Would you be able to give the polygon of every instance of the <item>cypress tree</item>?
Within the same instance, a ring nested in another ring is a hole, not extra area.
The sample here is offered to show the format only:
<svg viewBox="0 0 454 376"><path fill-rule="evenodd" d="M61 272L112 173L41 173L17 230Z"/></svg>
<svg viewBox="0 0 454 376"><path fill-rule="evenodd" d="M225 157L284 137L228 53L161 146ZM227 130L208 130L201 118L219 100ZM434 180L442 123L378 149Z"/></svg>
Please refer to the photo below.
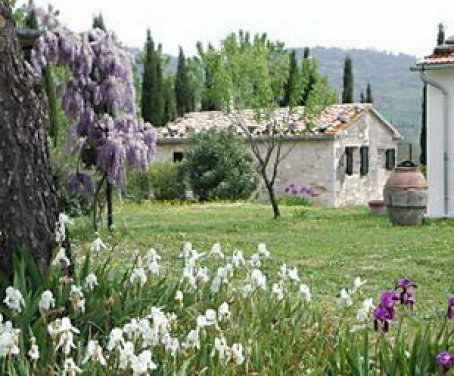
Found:
<svg viewBox="0 0 454 376"><path fill-rule="evenodd" d="M179 51L178 62L175 84L175 91L176 109L179 116L184 114L193 110L193 98L190 79L188 69L187 62L182 48L180 47Z"/></svg>
<svg viewBox="0 0 454 376"><path fill-rule="evenodd" d="M423 90L422 101L422 120L420 136L420 162L423 166L427 164L427 131L426 112L427 90L427 84L424 84Z"/></svg>
<svg viewBox="0 0 454 376"><path fill-rule="evenodd" d="M363 91L361 91L360 96L360 103L366 103L366 99Z"/></svg>
<svg viewBox="0 0 454 376"><path fill-rule="evenodd" d="M57 146L58 140L58 127L59 129L57 102L55 85L51 67L47 67L43 69L42 76L43 83L45 91L47 96L48 102L48 132L54 146ZM26 27L32 29L38 29L39 27L36 17L35 12L31 12L27 17L25 21ZM30 62L31 58L31 52L29 49L25 54L25 58Z"/></svg>
<svg viewBox="0 0 454 376"><path fill-rule="evenodd" d="M306 59L310 57L310 51L309 47L305 47L304 50L303 54L303 58Z"/></svg>
<svg viewBox="0 0 454 376"><path fill-rule="evenodd" d="M156 50L153 39L152 39L150 30L147 30L147 39L145 47L144 70L142 85L142 90L141 113L144 120L155 126L163 126L163 112L164 108L163 104L162 91L163 87L162 82L161 54L160 49Z"/></svg>
<svg viewBox="0 0 454 376"><path fill-rule="evenodd" d="M297 94L299 74L298 64L296 56L296 51L293 49L290 55L289 73L287 81L285 85L284 92L284 97L281 103L282 106L292 106L297 102L295 102Z"/></svg>
<svg viewBox="0 0 454 376"><path fill-rule="evenodd" d="M350 57L346 57L344 64L343 79L342 104L343 103L353 103L354 93L354 80L353 73L352 60Z"/></svg>
<svg viewBox="0 0 454 376"><path fill-rule="evenodd" d="M163 117L163 123L164 125L174 120L177 115L173 83L174 78L171 75L164 80L163 93L164 106Z"/></svg>
<svg viewBox="0 0 454 376"><path fill-rule="evenodd" d="M373 99L371 85L372 84L368 83L366 91L366 99L365 97L366 103L371 103L371 104L373 103Z"/></svg>
<svg viewBox="0 0 454 376"><path fill-rule="evenodd" d="M102 13L98 13L100 14L98 16L94 16L92 25L93 29L95 29L97 28L107 32L103 17Z"/></svg>
<svg viewBox="0 0 454 376"><path fill-rule="evenodd" d="M437 45L441 45L444 44L445 40L445 29L443 24L441 23L439 23L438 26L437 44Z"/></svg>
<svg viewBox="0 0 454 376"><path fill-rule="evenodd" d="M309 50L306 46L302 63L301 72L301 95L298 104L304 107L308 102L309 98L315 87L321 78L318 70L318 66L316 61L309 57Z"/></svg>
<svg viewBox="0 0 454 376"><path fill-rule="evenodd" d="M220 110L221 106L216 100L213 91L216 91L213 80L213 65L216 66L214 62L218 57L218 56L213 46L209 44L206 53L203 49L202 42L197 42L197 49L202 61L204 73L203 87L202 91L201 106L201 111L211 111ZM240 38L245 44L249 39L249 33L244 34L240 30Z"/></svg>

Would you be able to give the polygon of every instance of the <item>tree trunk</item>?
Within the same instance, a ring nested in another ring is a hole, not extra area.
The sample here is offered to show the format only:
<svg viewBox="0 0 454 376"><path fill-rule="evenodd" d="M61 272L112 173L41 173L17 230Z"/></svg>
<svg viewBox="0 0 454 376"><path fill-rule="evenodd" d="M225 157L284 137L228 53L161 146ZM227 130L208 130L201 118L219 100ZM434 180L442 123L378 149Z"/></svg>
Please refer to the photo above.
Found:
<svg viewBox="0 0 454 376"><path fill-rule="evenodd" d="M111 230L113 229L113 186L111 182L107 181L106 190L107 209L107 213L108 229Z"/></svg>
<svg viewBox="0 0 454 376"><path fill-rule="evenodd" d="M278 204L278 200L275 193L274 186L275 185L271 184L264 176L265 184L265 185L267 189L270 200L272 206L274 218L275 219L281 216L280 209Z"/></svg>
<svg viewBox="0 0 454 376"><path fill-rule="evenodd" d="M11 262L13 253L20 247L24 247L31 252L42 274L47 270L55 243L55 225L58 214L57 194L52 182L50 162L48 154L46 129L47 119L47 103L44 91L28 64L23 61L15 34L15 26L11 18L11 11L4 0L0 0L0 270L8 277L12 277Z"/></svg>

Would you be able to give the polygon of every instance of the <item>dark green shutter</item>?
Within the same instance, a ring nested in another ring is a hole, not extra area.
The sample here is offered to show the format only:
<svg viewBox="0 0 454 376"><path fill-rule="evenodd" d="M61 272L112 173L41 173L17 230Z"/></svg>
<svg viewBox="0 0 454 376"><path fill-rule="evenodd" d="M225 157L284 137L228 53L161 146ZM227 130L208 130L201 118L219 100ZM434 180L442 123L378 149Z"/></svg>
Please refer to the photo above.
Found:
<svg viewBox="0 0 454 376"><path fill-rule="evenodd" d="M361 163L360 170L361 175L364 176L368 174L369 170L369 148L368 146L364 146L360 148Z"/></svg>
<svg viewBox="0 0 454 376"><path fill-rule="evenodd" d="M396 153L395 149L387 149L386 152L386 169L389 170L393 170L395 166L396 160Z"/></svg>
<svg viewBox="0 0 454 376"><path fill-rule="evenodd" d="M350 147L348 147L345 149L346 159L346 168L345 173L348 175L353 175L353 154L354 148Z"/></svg>

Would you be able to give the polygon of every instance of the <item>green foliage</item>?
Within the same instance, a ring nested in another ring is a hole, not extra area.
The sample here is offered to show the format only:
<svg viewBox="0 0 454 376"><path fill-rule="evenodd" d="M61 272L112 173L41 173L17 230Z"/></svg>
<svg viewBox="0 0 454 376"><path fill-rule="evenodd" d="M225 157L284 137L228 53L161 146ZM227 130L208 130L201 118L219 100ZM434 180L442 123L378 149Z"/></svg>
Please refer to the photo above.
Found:
<svg viewBox="0 0 454 376"><path fill-rule="evenodd" d="M145 48L144 65L144 70L142 84L142 88L141 113L144 120L155 126L160 126L164 125L163 119L164 106L163 93L162 55L160 45L156 50L153 39L152 39L150 30L148 30Z"/></svg>
<svg viewBox="0 0 454 376"><path fill-rule="evenodd" d="M148 172L148 178L155 198L159 200L181 200L185 198L186 184L184 170L184 164L181 162L174 163L168 161L164 162L155 162L150 168Z"/></svg>
<svg viewBox="0 0 454 376"><path fill-rule="evenodd" d="M208 200L217 199L232 200L248 198L256 186L256 180L253 168L252 158L246 144L242 138L228 131L219 131L213 130L192 136L190 140L190 146L186 155L185 165L190 185L194 193L201 200Z"/></svg>
<svg viewBox="0 0 454 376"><path fill-rule="evenodd" d="M297 58L296 57L296 51L292 50L290 57L289 72L287 80L284 91L284 97L281 103L282 106L288 107L288 106L292 107L298 103L300 95L300 81L300 75Z"/></svg>
<svg viewBox="0 0 454 376"><path fill-rule="evenodd" d="M224 65L224 60L222 54L215 50L213 46L210 44L205 52L202 45L199 41L197 47L200 59L199 62L201 68L203 85L201 93L201 111L212 111L221 110L226 101L230 96L230 79Z"/></svg>
<svg viewBox="0 0 454 376"><path fill-rule="evenodd" d="M128 168L127 171L126 178L125 193L127 198L132 198L136 200L148 199L150 195L151 189L148 175L148 171L144 171L135 169Z"/></svg>
<svg viewBox="0 0 454 376"><path fill-rule="evenodd" d="M42 73L42 79L48 102L48 133L51 139L54 147L58 142L59 123L58 104L56 94L55 81L53 73L54 68L50 67L46 67ZM36 18L35 12L30 12L27 16L25 20L25 27L32 29L38 29L39 27L38 22ZM25 59L30 62L31 58L31 50L26 50L24 54Z"/></svg>
<svg viewBox="0 0 454 376"><path fill-rule="evenodd" d="M297 195L284 195L286 196L282 196L279 200L280 205L290 206L310 206L314 205L310 198Z"/></svg>
<svg viewBox="0 0 454 376"><path fill-rule="evenodd" d="M164 125L174 120L177 116L174 87L174 76L169 76L164 79L163 86L163 99L164 103L163 120L162 122Z"/></svg>
<svg viewBox="0 0 454 376"><path fill-rule="evenodd" d="M187 59L186 59L182 48L180 47L178 59L178 63L176 76L175 81L175 94L176 108L178 115L182 115L189 112L194 111L195 101L191 83L191 78L188 67Z"/></svg>
<svg viewBox="0 0 454 376"><path fill-rule="evenodd" d="M343 82L342 99L342 103L354 103L354 83L353 72L352 59L348 56L344 60Z"/></svg>
<svg viewBox="0 0 454 376"><path fill-rule="evenodd" d="M97 14L99 15L93 17L93 26L92 24L93 29L97 29L96 28L100 29L104 31L107 31L104 21L102 13Z"/></svg>

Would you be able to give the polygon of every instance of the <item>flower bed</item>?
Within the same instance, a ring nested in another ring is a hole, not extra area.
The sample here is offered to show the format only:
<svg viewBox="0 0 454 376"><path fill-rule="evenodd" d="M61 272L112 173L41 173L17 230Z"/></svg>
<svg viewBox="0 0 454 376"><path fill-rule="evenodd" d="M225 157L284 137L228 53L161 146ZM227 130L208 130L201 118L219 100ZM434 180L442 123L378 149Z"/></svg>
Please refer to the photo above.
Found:
<svg viewBox="0 0 454 376"><path fill-rule="evenodd" d="M261 242L248 258L241 250L231 250L228 255L218 243L205 252L198 251L188 242L183 245L179 258L166 263L155 249L139 252L130 267L120 270L110 266L112 246L107 245L97 236L77 268L78 274L71 278L66 274L71 262L63 249L57 253L50 275L46 277L39 275L26 257L15 259L15 282L6 290L0 338L0 374L17 375L31 374L140 375L154 374L159 375L248 375L275 374L298 375L431 374L448 372L452 365L454 297L449 298L448 306L435 322L424 322L413 317L418 308L415 283L407 278L389 284L393 291L385 291L378 298L365 295L366 281L356 277L350 288L341 289L337 297L324 296L312 290L308 279L293 265L277 265L269 249ZM61 216L56 240L63 241L68 218Z"/></svg>

